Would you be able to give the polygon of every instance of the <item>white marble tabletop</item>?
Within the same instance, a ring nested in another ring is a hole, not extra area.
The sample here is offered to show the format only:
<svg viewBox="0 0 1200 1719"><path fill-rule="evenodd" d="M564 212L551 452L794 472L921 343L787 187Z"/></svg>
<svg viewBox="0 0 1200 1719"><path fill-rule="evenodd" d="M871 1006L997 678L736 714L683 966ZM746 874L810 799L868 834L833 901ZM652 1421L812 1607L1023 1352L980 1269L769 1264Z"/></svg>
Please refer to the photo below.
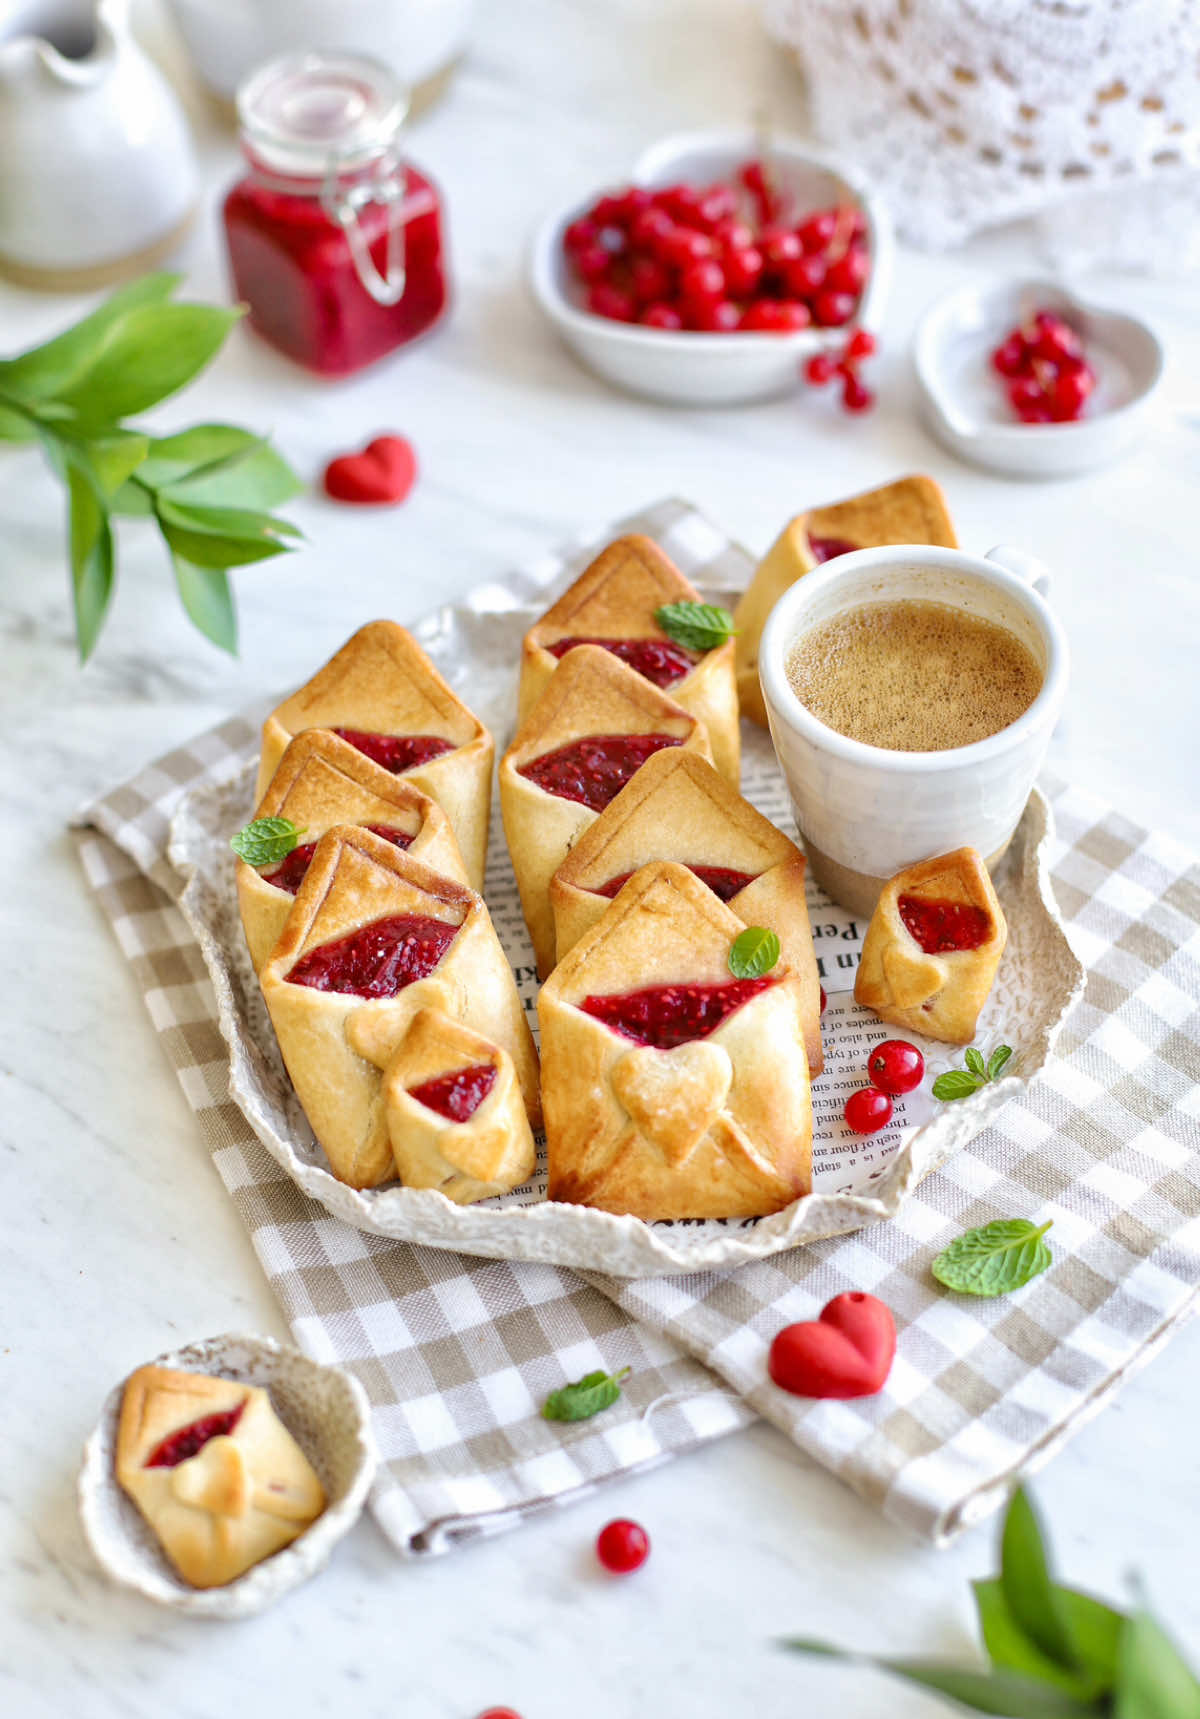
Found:
<svg viewBox="0 0 1200 1719"><path fill-rule="evenodd" d="M503 1701L527 1718L791 1716L801 1710L915 1719L943 1710L928 1698L861 1673L786 1658L771 1640L793 1630L893 1651L965 1653L971 1639L966 1579L991 1569L992 1533L982 1528L943 1553L911 1543L764 1427L432 1565L401 1565L365 1519L322 1577L258 1622L225 1627L182 1621L104 1583L82 1542L73 1499L79 1448L113 1379L173 1342L232 1328L285 1334L278 1310L151 1032L142 1001L78 872L63 826L81 801L252 696L303 678L355 625L381 612L404 620L564 538L670 492L693 499L757 549L801 506L921 468L944 483L966 548L1015 541L1049 561L1075 653L1074 691L1051 763L1138 819L1200 847L1195 745L1200 726L1195 490L1200 441L1200 333L1195 283L1106 279L1103 295L1152 317L1168 340L1169 369L1158 422L1137 456L1103 475L1038 487L996 480L951 461L916 426L906 344L917 314L943 290L1033 261L1021 233L997 235L947 259L901 253L880 368L881 410L859 422L810 397L721 413L653 408L614 394L579 370L541 324L524 285L524 246L539 213L558 198L620 176L641 146L668 129L771 112L779 123L804 124L799 83L762 37L753 5L716 0L614 0L605 8L551 0L481 7L476 43L448 98L413 130L413 150L446 190L458 293L453 319L434 339L357 381L317 384L241 332L186 400L162 409L164 426L217 416L268 428L306 478L333 452L386 428L406 432L420 451L421 481L401 511L352 513L310 495L293 508L310 541L301 554L237 574L243 654L229 661L188 627L154 543L127 531L113 616L93 662L81 673L71 640L59 494L33 454L3 450L0 460L0 618L4 638L1 895L8 1005L0 1111L0 1208L5 1214L0 1306L0 1591L0 1710L7 1716L220 1718L238 1709L274 1719L331 1711L412 1719L464 1719ZM1135 1565L1180 1633L1200 1644L1200 1590L1194 1578L1200 1328L1189 1329L1060 1455L1038 1484L1067 1573L1114 1594ZM206 116L201 130L209 197L182 259L196 296L223 296L215 201L235 169L233 140ZM626 1585L601 1577L590 1553L595 1531L615 1513L639 1517L655 1541L648 1567ZM17 348L55 329L77 305L0 287L0 349Z"/></svg>

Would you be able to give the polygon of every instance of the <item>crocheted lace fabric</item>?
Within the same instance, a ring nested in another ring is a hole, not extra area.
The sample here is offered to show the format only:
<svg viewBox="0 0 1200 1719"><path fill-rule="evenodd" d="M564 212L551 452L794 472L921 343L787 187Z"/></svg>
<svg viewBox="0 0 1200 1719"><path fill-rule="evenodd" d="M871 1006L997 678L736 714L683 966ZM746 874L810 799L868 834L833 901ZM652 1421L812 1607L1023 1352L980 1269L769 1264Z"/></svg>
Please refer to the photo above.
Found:
<svg viewBox="0 0 1200 1719"><path fill-rule="evenodd" d="M811 116L818 136L874 177L905 240L928 249L950 247L983 228L1021 217L1038 217L1046 245L1059 262L1111 262L1165 270L1200 264L1200 0L766 0L767 27L797 55L807 79Z"/></svg>

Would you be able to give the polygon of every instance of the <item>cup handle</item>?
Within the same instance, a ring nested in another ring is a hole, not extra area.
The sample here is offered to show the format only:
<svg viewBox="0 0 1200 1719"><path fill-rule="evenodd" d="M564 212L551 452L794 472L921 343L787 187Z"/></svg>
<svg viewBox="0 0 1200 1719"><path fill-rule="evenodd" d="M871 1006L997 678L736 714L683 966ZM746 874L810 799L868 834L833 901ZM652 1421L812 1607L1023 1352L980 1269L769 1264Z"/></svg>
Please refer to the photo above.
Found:
<svg viewBox="0 0 1200 1719"><path fill-rule="evenodd" d="M1050 571L1043 562L1025 551L1009 545L1001 544L988 550L986 557L1032 586L1041 596L1048 596L1051 582Z"/></svg>

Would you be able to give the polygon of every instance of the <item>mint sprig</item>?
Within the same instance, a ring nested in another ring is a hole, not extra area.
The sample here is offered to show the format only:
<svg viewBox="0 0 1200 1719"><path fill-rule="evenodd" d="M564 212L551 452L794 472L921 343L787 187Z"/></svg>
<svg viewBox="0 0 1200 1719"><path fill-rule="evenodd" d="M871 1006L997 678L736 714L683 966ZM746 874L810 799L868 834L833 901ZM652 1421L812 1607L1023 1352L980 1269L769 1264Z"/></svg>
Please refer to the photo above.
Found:
<svg viewBox="0 0 1200 1719"><path fill-rule="evenodd" d="M932 1262L931 1273L939 1283L955 1292L991 1298L1014 1291L1045 1271L1052 1262L1051 1250L1043 1238L1052 1224L1052 1219L1039 1227L1024 1219L994 1221L969 1230L949 1244Z"/></svg>
<svg viewBox="0 0 1200 1719"><path fill-rule="evenodd" d="M987 1667L962 1668L917 1658L875 1658L802 1637L780 1643L789 1650L871 1665L943 1696L961 1708L1016 1719L1199 1719L1200 1680L1143 1603L1127 1614L1081 1591L1056 1583L1041 1526L1028 1494L1018 1487L1006 1514L1000 1536L1000 1571L996 1577L972 1583Z"/></svg>
<svg viewBox="0 0 1200 1719"><path fill-rule="evenodd" d="M778 962L781 950L780 939L773 930L762 927L748 927L737 936L731 945L728 958L728 968L736 979L760 978L770 971Z"/></svg>
<svg viewBox="0 0 1200 1719"><path fill-rule="evenodd" d="M306 831L297 827L290 819L279 817L264 817L253 821L242 828L230 840L230 846L239 857L249 865L257 867L281 863L298 845Z"/></svg>
<svg viewBox="0 0 1200 1719"><path fill-rule="evenodd" d="M690 601L680 601L656 608L654 615L655 622L672 639L686 649L706 653L735 635L734 619L731 613L723 607Z"/></svg>
<svg viewBox="0 0 1200 1719"><path fill-rule="evenodd" d="M168 551L181 600L191 620L213 643L233 653L238 630L227 570L274 556L294 547L301 533L269 511L303 487L286 463L262 438L236 426L207 423L168 437L154 437L121 423L181 390L214 358L242 311L207 305L170 303L182 277L153 273L117 291L86 317L48 342L0 363L0 443L37 443L66 490L68 555L80 660L92 654L107 615L116 584L115 518L153 518Z"/></svg>
<svg viewBox="0 0 1200 1719"><path fill-rule="evenodd" d="M613 1405L619 1399L621 1382L633 1371L629 1365L612 1375L602 1370L593 1372L551 1393L542 1406L542 1417L550 1421L575 1422L588 1419Z"/></svg>
<svg viewBox="0 0 1200 1719"><path fill-rule="evenodd" d="M964 1057L966 1067L961 1070L950 1070L937 1077L932 1086L932 1095L941 1101L949 1102L968 1097L985 1085L998 1079L1013 1056L1012 1048L1006 1045L999 1045L986 1060L976 1047L967 1048Z"/></svg>

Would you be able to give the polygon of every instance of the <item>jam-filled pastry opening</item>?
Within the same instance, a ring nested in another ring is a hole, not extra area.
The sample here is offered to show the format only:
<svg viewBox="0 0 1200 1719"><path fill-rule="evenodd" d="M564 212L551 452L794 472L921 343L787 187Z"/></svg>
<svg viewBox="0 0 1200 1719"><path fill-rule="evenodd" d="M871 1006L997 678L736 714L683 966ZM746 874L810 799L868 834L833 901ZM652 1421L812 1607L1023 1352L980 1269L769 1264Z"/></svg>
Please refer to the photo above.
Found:
<svg viewBox="0 0 1200 1719"><path fill-rule="evenodd" d="M438 965L461 926L425 915L407 914L388 917L369 923L342 937L314 947L301 956L286 976L288 982L321 991L360 996L372 999L393 997L407 986L431 973Z"/></svg>
<svg viewBox="0 0 1200 1719"><path fill-rule="evenodd" d="M649 757L664 748L680 746L679 737L661 733L598 735L571 742L536 758L519 769L519 774L552 795L579 803L595 811L603 810Z"/></svg>
<svg viewBox="0 0 1200 1719"><path fill-rule="evenodd" d="M259 874L265 882L292 895L296 894L306 874L317 844L313 841L296 847L280 864ZM400 849L408 849L415 837L395 827L371 824L364 827Z"/></svg>
<svg viewBox="0 0 1200 1719"><path fill-rule="evenodd" d="M773 986L777 980L765 977L714 984L672 984L647 987L627 993L586 996L579 1005L580 1009L631 1041L666 1051L682 1044L707 1037L748 1000Z"/></svg>
<svg viewBox="0 0 1200 1719"><path fill-rule="evenodd" d="M144 1468L173 1468L192 1458L214 1438L231 1434L237 1425L246 1406L245 1401L228 1410L203 1417L168 1435L153 1449L143 1465Z"/></svg>
<svg viewBox="0 0 1200 1719"><path fill-rule="evenodd" d="M435 735L388 735L335 727L333 733L391 773L399 774L428 762L456 749L454 742Z"/></svg>
<svg viewBox="0 0 1200 1719"><path fill-rule="evenodd" d="M722 901L727 902L754 881L757 875L729 868L700 865L689 865L688 869ZM590 892L610 899L614 897L634 873L630 871L618 875L602 884L595 886Z"/></svg>
<svg viewBox="0 0 1200 1719"><path fill-rule="evenodd" d="M436 1077L407 1089L412 1098L452 1122L461 1123L470 1119L492 1090L496 1079L496 1067L490 1063L482 1063Z"/></svg>
<svg viewBox="0 0 1200 1719"><path fill-rule="evenodd" d="M817 563L823 563L845 554L855 551L861 546L843 538L808 535L808 544L810 552Z"/></svg>
<svg viewBox="0 0 1200 1719"><path fill-rule="evenodd" d="M978 949L991 938L993 928L991 914L974 904L945 900L936 900L910 894L901 894L898 899L898 911L905 927L924 953L933 955Z"/></svg>
<svg viewBox="0 0 1200 1719"><path fill-rule="evenodd" d="M695 665L697 658L681 646L667 639L616 639L581 636L571 636L544 646L555 659L561 659L567 651L581 645L593 645L604 649L624 662L657 687L664 689L676 684L687 676Z"/></svg>

